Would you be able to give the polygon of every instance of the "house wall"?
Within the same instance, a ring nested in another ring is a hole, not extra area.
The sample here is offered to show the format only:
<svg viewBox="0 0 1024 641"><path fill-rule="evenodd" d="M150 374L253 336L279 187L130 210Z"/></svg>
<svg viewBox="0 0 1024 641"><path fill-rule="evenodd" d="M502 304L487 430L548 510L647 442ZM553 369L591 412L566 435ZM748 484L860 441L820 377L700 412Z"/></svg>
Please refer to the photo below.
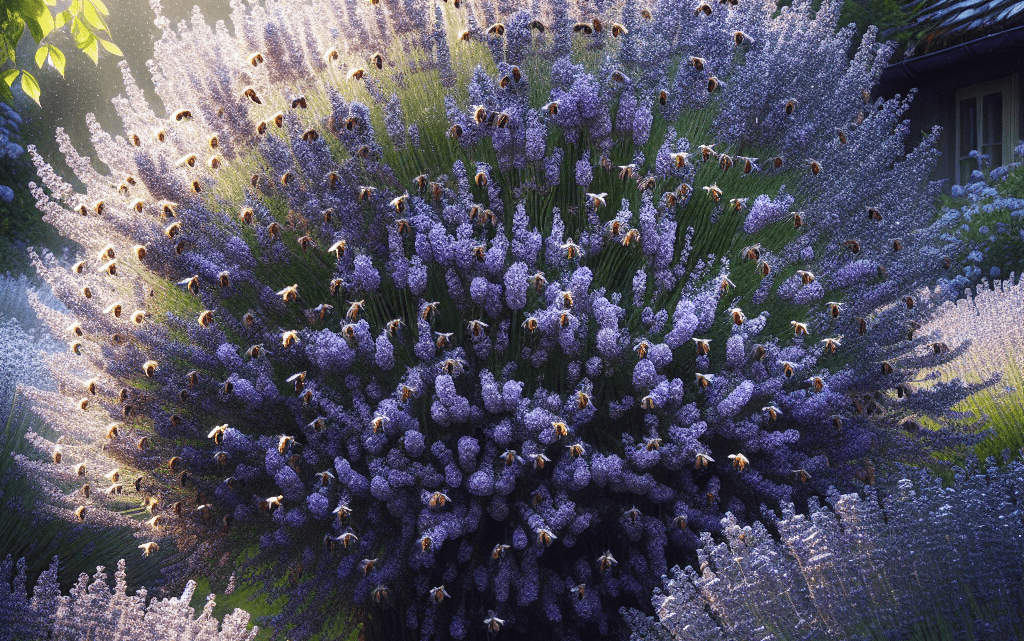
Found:
<svg viewBox="0 0 1024 641"><path fill-rule="evenodd" d="M928 132L934 124L943 127L938 144L942 155L933 174L933 180L945 179L944 191L948 192L955 176L956 160L956 93L958 89L1004 78L1016 73L1021 80L1018 84L1018 95L1013 106L1018 115L1017 122L1022 124L1013 140L1024 140L1024 88L1024 49L980 58L969 63L950 66L912 81L894 82L885 77L879 91L884 98L891 98L896 94L905 95L913 86L919 89L907 116L911 121L912 134L908 143L908 149L920 142L924 132Z"/></svg>

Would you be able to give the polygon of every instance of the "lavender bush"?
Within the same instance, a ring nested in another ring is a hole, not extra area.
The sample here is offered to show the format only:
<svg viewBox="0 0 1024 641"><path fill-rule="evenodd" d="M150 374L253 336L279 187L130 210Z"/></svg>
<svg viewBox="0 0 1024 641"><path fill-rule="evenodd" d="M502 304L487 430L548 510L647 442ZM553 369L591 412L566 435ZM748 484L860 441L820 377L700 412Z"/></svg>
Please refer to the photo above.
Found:
<svg viewBox="0 0 1024 641"><path fill-rule="evenodd" d="M991 459L984 470L975 465L959 472L950 488L923 470L901 480L890 494L880 494L868 487L864 495L830 493L827 507L814 504L807 515L796 514L791 506L769 527L781 537L776 540L760 522L743 528L731 514L724 519L721 544L705 533L699 556L700 569L676 567L652 599L658 619L646 618L635 611L626 614L634 626L633 639L889 639L1020 638L1024 631L1024 577L1021 499L1024 468L1018 461L1000 470Z"/></svg>
<svg viewBox="0 0 1024 641"><path fill-rule="evenodd" d="M130 597L127 593L126 563L123 559L118 563L114 587L109 586L104 567L98 566L92 580L84 572L66 597L62 595L57 578L59 561L55 557L48 570L41 574L29 598L26 588L26 570L24 560L18 561L12 582L13 563L9 555L0 566L0 620L5 621L0 631L0 640L25 639L52 639L56 641L76 641L84 639L95 639L153 641L254 641L260 628L248 628L249 615L238 608L221 623L213 615L214 595L209 595L202 613L196 619L194 610L189 604L196 587L195 582L189 582L180 597L147 600L147 592L143 587Z"/></svg>
<svg viewBox="0 0 1024 641"><path fill-rule="evenodd" d="M918 377L927 380L949 381L955 378L975 382L994 380L999 382L968 397L953 409L964 413L965 421L983 421L994 433L978 445L975 451L980 458L1001 457L1004 452L1019 453L1024 446L1024 329L1019 321L1024 315L1024 283L1011 272L1007 280L990 283L983 278L975 291L965 289L965 298L944 303L920 331L933 337L939 348L962 351L962 356L939 366L922 371Z"/></svg>
<svg viewBox="0 0 1024 641"><path fill-rule="evenodd" d="M50 362L61 392L35 394L40 412L62 432L61 461L48 466L67 517L106 522L120 483L155 514L147 527L195 553L169 570L181 577L214 552L247 549L249 580L266 577L265 596L291 595L290 607L267 623L293 640L309 638L333 606L325 593L355 602L371 635L465 638L488 631L562 639L623 632L618 607L643 604L670 561L694 552L727 512L751 520L767 505L806 504L816 494L872 477L879 454L914 462L957 435L943 431L910 435L893 427L910 411L947 408L972 389L954 381L909 395L908 379L928 348L911 323L934 305L928 290L956 245L932 212L936 130L908 154L904 148L908 99L872 100L871 89L892 50L869 31L848 59L854 27L836 28L839 4L709 3L509 3L233 3L232 25L208 26L199 12L173 29L152 0L162 34L149 69L164 107L154 111L123 64L126 96L115 101L125 130L110 134L90 119L99 173L59 129L58 140L84 191L77 191L32 150L42 184L30 185L47 220L85 248L72 266L43 253L35 264L70 312L43 311L52 329L68 336L68 351ZM109 488L83 497L82 481ZM115 465L125 480L101 479Z"/></svg>

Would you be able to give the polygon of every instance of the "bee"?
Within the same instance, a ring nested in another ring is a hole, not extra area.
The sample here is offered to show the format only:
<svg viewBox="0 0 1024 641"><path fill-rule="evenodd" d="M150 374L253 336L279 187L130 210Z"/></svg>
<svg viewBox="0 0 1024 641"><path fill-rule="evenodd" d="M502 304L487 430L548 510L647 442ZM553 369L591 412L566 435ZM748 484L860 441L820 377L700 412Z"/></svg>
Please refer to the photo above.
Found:
<svg viewBox="0 0 1024 641"><path fill-rule="evenodd" d="M806 285L814 282L815 278L814 274L812 272L805 270L797 270L796 275L800 277L802 284Z"/></svg>
<svg viewBox="0 0 1024 641"><path fill-rule="evenodd" d="M809 379L812 389L816 392L821 392L824 388L824 382L822 378L816 376Z"/></svg>
<svg viewBox="0 0 1024 641"><path fill-rule="evenodd" d="M316 249L317 245L313 239L309 235L305 235L298 238L297 242L302 250L304 252L308 251L311 247Z"/></svg>
<svg viewBox="0 0 1024 641"><path fill-rule="evenodd" d="M71 269L74 273L80 274L83 272L86 261L82 260L84 261L79 261L74 264Z"/></svg>
<svg viewBox="0 0 1024 641"><path fill-rule="evenodd" d="M164 234L168 237L166 238L172 239L176 236L180 234L183 225L179 222L175 222L168 225L164 230Z"/></svg>
<svg viewBox="0 0 1024 641"><path fill-rule="evenodd" d="M689 165L689 160L690 154L685 152L677 152L670 155L677 169Z"/></svg>
<svg viewBox="0 0 1024 641"><path fill-rule="evenodd" d="M650 344L646 340L641 340L634 346L634 350L637 354L639 359L646 359L650 348Z"/></svg>
<svg viewBox="0 0 1024 641"><path fill-rule="evenodd" d="M346 250L346 241L343 239L337 241L329 247L328 251L335 254L337 258L341 258L344 254ZM332 295L334 292L332 290Z"/></svg>
<svg viewBox="0 0 1024 641"><path fill-rule="evenodd" d="M669 92L665 90L660 90L658 96L658 101L661 106L666 106L669 98Z"/></svg>
<svg viewBox="0 0 1024 641"><path fill-rule="evenodd" d="M628 77L621 72L617 70L610 74L610 79L614 82L621 84L625 84L628 80Z"/></svg>
<svg viewBox="0 0 1024 641"><path fill-rule="evenodd" d="M913 308L915 303L915 299L911 296L908 295L903 298L904 303L905 303L908 310Z"/></svg>
<svg viewBox="0 0 1024 641"><path fill-rule="evenodd" d="M709 76L707 83L707 89L708 93L713 93L719 88L721 84L719 80L716 76Z"/></svg>
<svg viewBox="0 0 1024 641"><path fill-rule="evenodd" d="M789 99L784 105L784 111L787 116L789 116L796 112L797 105L797 101L794 99Z"/></svg>
<svg viewBox="0 0 1024 641"><path fill-rule="evenodd" d="M282 298L283 302L288 303L297 301L298 296L297 289L298 285L296 284L287 287L275 293Z"/></svg>
<svg viewBox="0 0 1024 641"><path fill-rule="evenodd" d="M708 195L709 199L715 202L720 202L722 195L722 190L715 184L708 186L704 186L703 189Z"/></svg>
<svg viewBox="0 0 1024 641"><path fill-rule="evenodd" d="M882 215L877 207L869 206L865 208L868 219L877 222L881 222L883 219Z"/></svg>
<svg viewBox="0 0 1024 641"><path fill-rule="evenodd" d="M453 335L453 333L444 333L435 331L436 338L435 342L437 349L442 349L451 345L451 338Z"/></svg>
<svg viewBox="0 0 1024 641"><path fill-rule="evenodd" d="M748 198L734 198L729 201L729 210L734 213L738 213L746 209L747 207Z"/></svg>
<svg viewBox="0 0 1024 641"><path fill-rule="evenodd" d="M899 252L902 248L902 244L900 239L893 239L892 244L893 253L894 252Z"/></svg>
<svg viewBox="0 0 1024 641"><path fill-rule="evenodd" d="M210 310L204 310L198 315L197 321L199 325L205 328L210 326L213 322L213 312Z"/></svg>
<svg viewBox="0 0 1024 641"><path fill-rule="evenodd" d="M778 169L782 167L784 162L783 158L780 155L772 159L772 165L774 169Z"/></svg>
<svg viewBox="0 0 1024 641"><path fill-rule="evenodd" d="M694 338L692 339L695 343L697 355L705 355L709 354L710 350L710 343L713 339L706 339Z"/></svg>
<svg viewBox="0 0 1024 641"><path fill-rule="evenodd" d="M282 333L282 346L287 348L295 345L299 340L297 332L293 331L287 331Z"/></svg>
<svg viewBox="0 0 1024 641"><path fill-rule="evenodd" d="M537 531L537 543L549 548L554 539L559 538L546 528L542 528Z"/></svg>
<svg viewBox="0 0 1024 641"><path fill-rule="evenodd" d="M254 88L252 86L248 86L243 90L242 94L242 98L249 98L253 103L258 104L262 104L262 102Z"/></svg>
<svg viewBox="0 0 1024 641"><path fill-rule="evenodd" d="M436 318L438 314L439 302L435 301L430 303L424 303L419 310L420 317L429 322L433 322Z"/></svg>
<svg viewBox="0 0 1024 641"><path fill-rule="evenodd" d="M643 9L639 11L642 18L649 21L652 20L652 14L650 10L646 9Z"/></svg>
<svg viewBox="0 0 1024 641"><path fill-rule="evenodd" d="M746 317L742 310L737 307L733 307L728 310L728 312L732 317L733 320L736 325L741 325L746 321Z"/></svg>
<svg viewBox="0 0 1024 641"><path fill-rule="evenodd" d="M306 100L304 96L298 96L291 101L291 108L294 109L299 108L306 109L308 105Z"/></svg>
<svg viewBox="0 0 1024 641"><path fill-rule="evenodd" d="M264 62L264 58L262 54L257 52L250 55L249 59L249 63L254 67L256 67Z"/></svg>
<svg viewBox="0 0 1024 641"><path fill-rule="evenodd" d="M488 180L487 174L483 171L480 171L475 174L474 180L475 184L479 187L486 187Z"/></svg>
<svg viewBox="0 0 1024 641"><path fill-rule="evenodd" d="M573 25L573 31L576 33L582 33L586 35L592 35L594 31L592 25L588 23L584 22L579 22Z"/></svg>
<svg viewBox="0 0 1024 641"><path fill-rule="evenodd" d="M505 33L505 28L504 24L500 23L495 23L488 28L486 32L488 35L497 36L503 36Z"/></svg>
<svg viewBox="0 0 1024 641"><path fill-rule="evenodd" d="M761 246L759 244L746 247L741 251L741 256L746 260L759 260L761 257Z"/></svg>
<svg viewBox="0 0 1024 641"><path fill-rule="evenodd" d="M337 515L337 519L339 523L344 524L347 520L351 514L351 510L347 504L340 504L337 508L333 510L333 513Z"/></svg>
<svg viewBox="0 0 1024 641"><path fill-rule="evenodd" d="M932 349L934 354L937 355L943 354L949 352L949 348L948 345L942 342L934 342L927 345Z"/></svg>
<svg viewBox="0 0 1024 641"><path fill-rule="evenodd" d="M794 470L792 471L796 476L800 482L806 484L812 477L807 471L802 469Z"/></svg>
<svg viewBox="0 0 1024 641"><path fill-rule="evenodd" d="M190 110L186 109L177 110L173 115L174 120L178 122L184 121L188 121L192 120L192 114Z"/></svg>
<svg viewBox="0 0 1024 641"><path fill-rule="evenodd" d="M845 145L848 141L847 135L843 130L839 129L837 133L839 143Z"/></svg>
<svg viewBox="0 0 1024 641"><path fill-rule="evenodd" d="M603 573L609 570L618 563L614 558L610 551L607 551L598 558L598 563L600 572Z"/></svg>
<svg viewBox="0 0 1024 641"><path fill-rule="evenodd" d="M818 176L824 170L820 162L816 160L810 160L810 170L813 176Z"/></svg>
<svg viewBox="0 0 1024 641"><path fill-rule="evenodd" d="M115 303L105 309L103 313L111 314L118 318L122 315L123 307L120 303Z"/></svg>
<svg viewBox="0 0 1024 641"><path fill-rule="evenodd" d="M154 131L154 139L159 142L165 142L166 138L166 132L162 129L158 129Z"/></svg>
<svg viewBox="0 0 1024 641"><path fill-rule="evenodd" d="M478 338L483 335L484 331L489 325L479 320L472 320L467 322L467 329L474 338Z"/></svg>
<svg viewBox="0 0 1024 641"><path fill-rule="evenodd" d="M770 274L771 270L770 264L764 259L760 259L757 264L756 268L757 272L761 274L763 278Z"/></svg>
<svg viewBox="0 0 1024 641"><path fill-rule="evenodd" d="M79 406L81 410L86 411L89 405L89 401L88 397L83 397L85 398L80 399L78 403Z"/></svg>
<svg viewBox="0 0 1024 641"><path fill-rule="evenodd" d="M858 329L859 335L864 335L867 330L867 323L866 319L861 317L857 317L856 319L858 322Z"/></svg>
<svg viewBox="0 0 1024 641"><path fill-rule="evenodd" d="M533 317L529 317L520 325L525 329L531 332L531 333L537 330L539 326L539 322L537 318Z"/></svg>
<svg viewBox="0 0 1024 641"><path fill-rule="evenodd" d="M532 462L533 468L535 470L544 469L545 463L550 462L551 459L542 453L536 453L528 455Z"/></svg>
<svg viewBox="0 0 1024 641"><path fill-rule="evenodd" d="M295 178L294 172L287 171L283 174L282 174L279 180L282 186L287 186L294 182Z"/></svg>
<svg viewBox="0 0 1024 641"><path fill-rule="evenodd" d="M444 507L446 503L450 501L450 498L444 493L436 490L429 498L429 507L434 509Z"/></svg>
<svg viewBox="0 0 1024 641"><path fill-rule="evenodd" d="M408 192L403 195L395 198L390 201L389 205L395 209L396 213L401 214L405 211L406 207L406 201L409 197Z"/></svg>
<svg viewBox="0 0 1024 641"><path fill-rule="evenodd" d="M734 162L732 158L726 154L722 153L719 157L719 164L720 168L724 173L730 169L734 166Z"/></svg>
<svg viewBox="0 0 1024 641"><path fill-rule="evenodd" d="M581 248L573 242L572 238L569 238L566 243L561 244L561 248L567 260L576 260L580 258L582 254Z"/></svg>
<svg viewBox="0 0 1024 641"><path fill-rule="evenodd" d="M97 271L101 272L105 272L112 276L116 275L117 267L117 260L110 260L99 267Z"/></svg>
<svg viewBox="0 0 1024 641"><path fill-rule="evenodd" d="M567 426L564 422L560 421L552 421L551 423L556 439L560 439L568 435Z"/></svg>
<svg viewBox="0 0 1024 641"><path fill-rule="evenodd" d="M137 134L133 133L128 133L128 140L132 146L137 147L141 147L141 139Z"/></svg>
<svg viewBox="0 0 1024 641"><path fill-rule="evenodd" d="M769 405L761 408L763 412L764 411L769 415L770 420L774 421L778 419L778 416L782 414L782 412L777 406L773 405Z"/></svg>
<svg viewBox="0 0 1024 641"><path fill-rule="evenodd" d="M277 496L274 496L263 499L260 503L260 510L265 511L272 513L276 510L282 507L282 503L284 498L281 494Z"/></svg>
<svg viewBox="0 0 1024 641"><path fill-rule="evenodd" d="M436 587L432 588L429 593L431 597L437 602L435 603L441 603L445 597L450 597L443 585Z"/></svg>
<svg viewBox="0 0 1024 641"><path fill-rule="evenodd" d="M855 254L859 254L861 250L861 246L858 240L853 239L849 239L844 242L844 247L850 250L851 253Z"/></svg>
<svg viewBox="0 0 1024 641"><path fill-rule="evenodd" d="M699 373L695 375L696 382L699 388L706 389L710 386L714 379L714 375L710 374L703 374Z"/></svg>
<svg viewBox="0 0 1024 641"><path fill-rule="evenodd" d="M590 201L592 205L595 209L606 206L606 198L608 194L604 192L598 194L587 192L585 195Z"/></svg>
<svg viewBox="0 0 1024 641"><path fill-rule="evenodd" d="M843 426L843 422L842 417L838 416L834 416L830 419L835 430L842 430Z"/></svg>
<svg viewBox="0 0 1024 641"><path fill-rule="evenodd" d="M85 515L87 510L87 506L78 506L74 512L75 516L81 521L85 521Z"/></svg>
<svg viewBox="0 0 1024 641"><path fill-rule="evenodd" d="M255 317L251 312L247 312L243 315L242 320L243 324L247 327L252 327L255 323Z"/></svg>
<svg viewBox="0 0 1024 641"><path fill-rule="evenodd" d="M617 38L621 36L625 35L629 33L627 29L622 25L618 23L612 23L610 30L613 37Z"/></svg>

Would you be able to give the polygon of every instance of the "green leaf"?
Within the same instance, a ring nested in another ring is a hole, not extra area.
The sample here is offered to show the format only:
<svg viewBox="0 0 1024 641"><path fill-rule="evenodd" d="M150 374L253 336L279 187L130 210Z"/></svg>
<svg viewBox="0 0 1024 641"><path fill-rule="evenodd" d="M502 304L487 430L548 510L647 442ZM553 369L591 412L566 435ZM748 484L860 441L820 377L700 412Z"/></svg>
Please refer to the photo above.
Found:
<svg viewBox="0 0 1024 641"><path fill-rule="evenodd" d="M54 21L55 22L54 29L60 29L64 27L67 23L71 21L72 15L69 10L65 10L55 16Z"/></svg>
<svg viewBox="0 0 1024 641"><path fill-rule="evenodd" d="M104 16L108 16L109 12L102 0L90 0L96 7L100 14Z"/></svg>
<svg viewBox="0 0 1024 641"><path fill-rule="evenodd" d="M42 68L46 61L48 54L49 49L49 45L44 44L38 47L34 57L37 67Z"/></svg>
<svg viewBox="0 0 1024 641"><path fill-rule="evenodd" d="M0 73L0 81L3 81L3 84L8 87L12 86L15 80L18 76L20 74L20 70L16 69L9 69Z"/></svg>
<svg viewBox="0 0 1024 641"><path fill-rule="evenodd" d="M93 28L109 32L109 31L105 23L95 7L90 0L83 0L83 14L86 20Z"/></svg>
<svg viewBox="0 0 1024 641"><path fill-rule="evenodd" d="M122 51L113 43L102 38L98 38L99 43L104 49L113 54L119 56L123 56Z"/></svg>
<svg viewBox="0 0 1024 641"><path fill-rule="evenodd" d="M57 47L53 45L49 45L49 52L50 62L54 67L63 77L65 73L66 58L62 51Z"/></svg>
<svg viewBox="0 0 1024 641"><path fill-rule="evenodd" d="M77 16L81 11L81 0L73 0L69 10L72 14Z"/></svg>
<svg viewBox="0 0 1024 641"><path fill-rule="evenodd" d="M33 37L37 43L53 30L54 26L52 15L43 0L14 0L12 9L21 16Z"/></svg>
<svg viewBox="0 0 1024 641"><path fill-rule="evenodd" d="M96 37L90 33L87 39L82 46L78 47L93 60L95 64L98 64L98 42Z"/></svg>
<svg viewBox="0 0 1024 641"><path fill-rule="evenodd" d="M95 37L86 25L76 16L73 18L71 30L75 40L76 47L80 49L84 48L89 39Z"/></svg>
<svg viewBox="0 0 1024 641"><path fill-rule="evenodd" d="M56 0L45 0L46 4L49 6L56 6L57 2Z"/></svg>
<svg viewBox="0 0 1024 641"><path fill-rule="evenodd" d="M14 98L13 94L8 86L4 83L0 83L0 101L8 103L13 103Z"/></svg>
<svg viewBox="0 0 1024 641"><path fill-rule="evenodd" d="M23 71L21 75L21 84L22 90L40 106L40 96L41 90L38 82L28 71Z"/></svg>

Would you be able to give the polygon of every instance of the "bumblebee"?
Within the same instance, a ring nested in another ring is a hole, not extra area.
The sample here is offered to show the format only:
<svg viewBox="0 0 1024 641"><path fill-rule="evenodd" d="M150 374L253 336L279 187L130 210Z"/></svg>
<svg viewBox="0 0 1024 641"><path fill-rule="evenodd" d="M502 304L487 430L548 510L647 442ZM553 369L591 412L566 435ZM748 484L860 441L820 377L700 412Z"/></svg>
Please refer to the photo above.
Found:
<svg viewBox="0 0 1024 641"><path fill-rule="evenodd" d="M577 22L573 27L573 31L576 33L581 33L585 35L593 35L594 30L591 24L584 22Z"/></svg>
<svg viewBox="0 0 1024 641"><path fill-rule="evenodd" d="M184 121L188 121L192 120L192 114L190 110L186 109L177 110L173 115L174 120L178 122Z"/></svg>
<svg viewBox="0 0 1024 641"><path fill-rule="evenodd" d="M749 465L750 461L741 453L736 454L731 454L727 457L732 461L734 467L741 471L745 469Z"/></svg>
<svg viewBox="0 0 1024 641"><path fill-rule="evenodd" d="M243 98L249 98L253 103L258 104L262 104L262 101L253 87L249 86L243 90L242 95Z"/></svg>
<svg viewBox="0 0 1024 641"><path fill-rule="evenodd" d="M600 572L603 573L609 570L618 563L614 558L610 551L607 551L597 559Z"/></svg>
<svg viewBox="0 0 1024 641"><path fill-rule="evenodd" d="M503 36L505 33L505 28L504 24L500 23L495 23L488 28L486 32L488 35L497 36Z"/></svg>
<svg viewBox="0 0 1024 641"><path fill-rule="evenodd" d="M306 109L308 105L306 100L304 96L298 96L291 101L291 108L294 109L299 108Z"/></svg>
<svg viewBox="0 0 1024 641"><path fill-rule="evenodd" d="M868 206L866 209L866 213L869 220L877 222L881 222L884 218L877 207Z"/></svg>
<svg viewBox="0 0 1024 641"><path fill-rule="evenodd" d="M707 83L707 89L708 93L713 93L719 88L721 84L719 80L716 76L709 76Z"/></svg>

